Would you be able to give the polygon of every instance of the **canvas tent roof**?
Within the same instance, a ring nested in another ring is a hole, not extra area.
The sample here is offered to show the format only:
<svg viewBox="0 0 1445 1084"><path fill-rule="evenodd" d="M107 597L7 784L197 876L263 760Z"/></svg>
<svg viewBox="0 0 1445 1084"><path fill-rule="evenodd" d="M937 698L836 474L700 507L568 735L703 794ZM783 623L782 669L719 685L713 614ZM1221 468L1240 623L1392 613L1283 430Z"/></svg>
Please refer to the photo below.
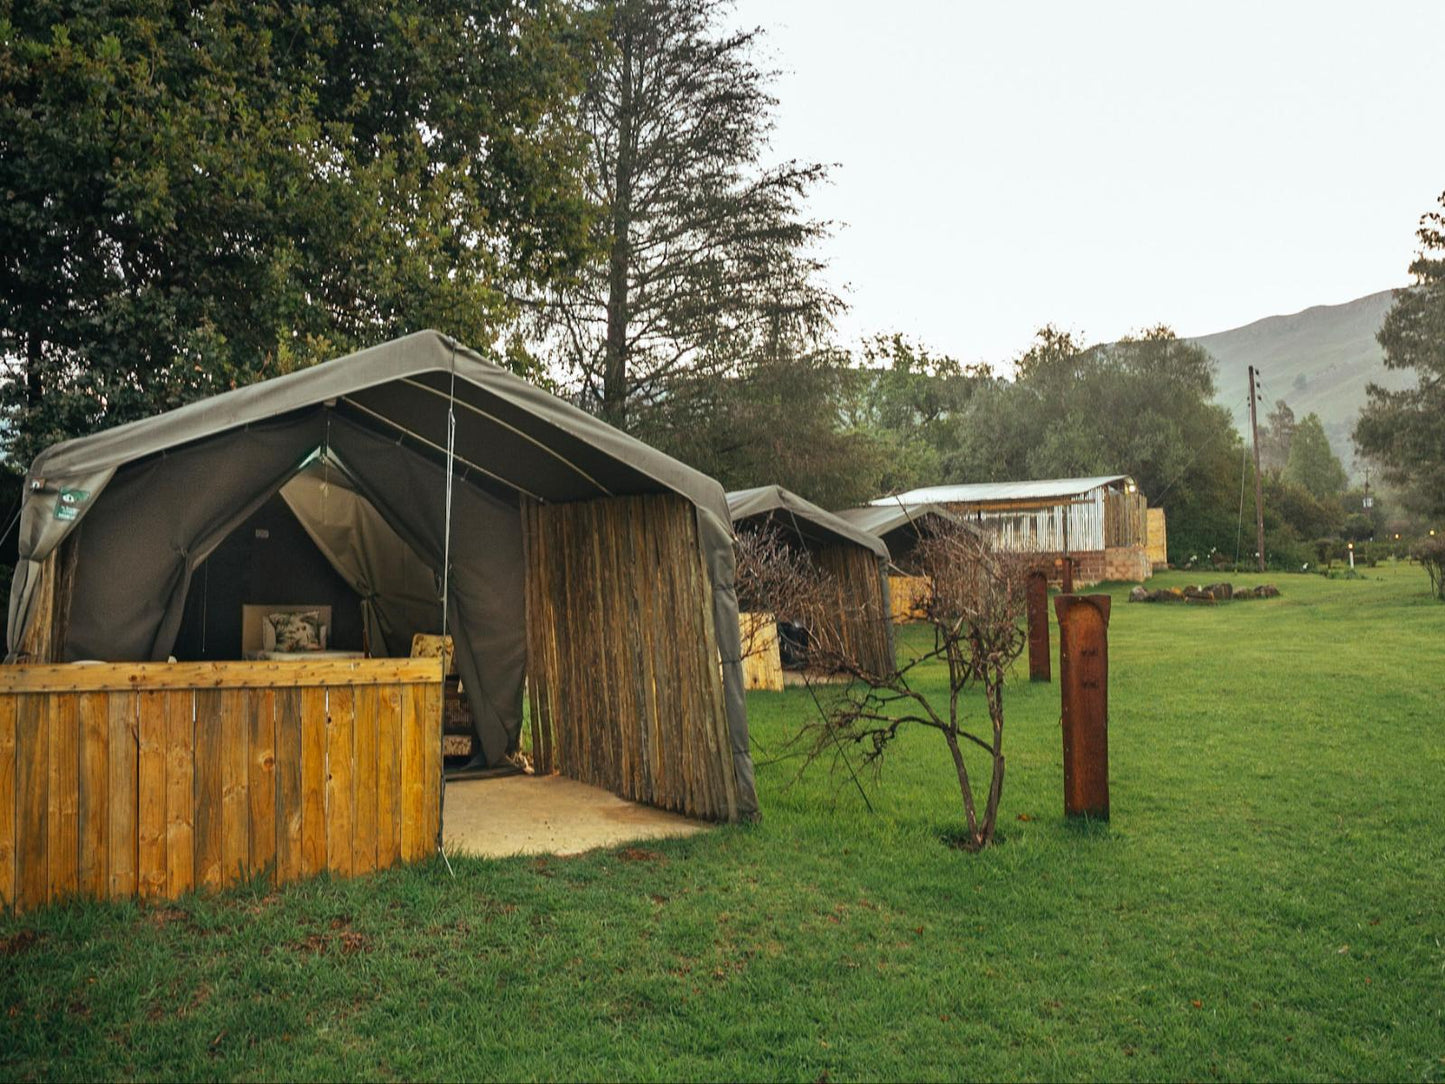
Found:
<svg viewBox="0 0 1445 1084"><path fill-rule="evenodd" d="M877 536L779 486L771 485L730 492L726 498L733 523L737 524L744 520L769 515L777 522L792 527L806 540L825 543L847 542L864 547L886 561L889 557L886 544Z"/></svg>
<svg viewBox="0 0 1445 1084"><path fill-rule="evenodd" d="M882 498L869 502L876 507L895 502L957 504L1017 501L1031 501L1075 498L1099 487L1130 480L1125 474L1093 477L933 486L915 489L893 497Z"/></svg>
<svg viewBox="0 0 1445 1084"><path fill-rule="evenodd" d="M940 505L925 503L906 503L890 498L887 504L877 504L845 509L835 514L858 528L883 537L896 530L907 527L931 516L950 523L963 525L963 521Z"/></svg>
<svg viewBox="0 0 1445 1084"><path fill-rule="evenodd" d="M425 331L97 434L57 444L38 455L27 478L7 628L12 659L28 626L42 562L73 531L80 527L67 658L164 659L174 643L192 573L231 531L324 451L325 459L343 466L350 484L439 580L448 529L444 511L450 406L455 403L455 454L448 605L458 660L489 761L515 745L520 726L524 648L520 498L557 503L617 495L674 492L697 507L702 556L710 574L732 749L743 813L755 812L738 646L731 527L726 497L717 482L511 374L441 333ZM324 553L317 529L297 513Z"/></svg>

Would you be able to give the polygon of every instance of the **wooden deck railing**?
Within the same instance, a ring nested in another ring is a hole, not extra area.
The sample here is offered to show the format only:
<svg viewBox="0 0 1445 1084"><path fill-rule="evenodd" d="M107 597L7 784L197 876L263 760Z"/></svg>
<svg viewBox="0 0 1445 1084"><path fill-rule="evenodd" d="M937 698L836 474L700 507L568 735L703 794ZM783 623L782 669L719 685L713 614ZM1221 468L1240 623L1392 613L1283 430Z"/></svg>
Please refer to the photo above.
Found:
<svg viewBox="0 0 1445 1084"><path fill-rule="evenodd" d="M176 896L195 888L216 889L268 870L281 883L327 870L348 876L431 854L439 826L441 677L438 659L0 666L0 903L24 909L74 895L102 898Z"/></svg>

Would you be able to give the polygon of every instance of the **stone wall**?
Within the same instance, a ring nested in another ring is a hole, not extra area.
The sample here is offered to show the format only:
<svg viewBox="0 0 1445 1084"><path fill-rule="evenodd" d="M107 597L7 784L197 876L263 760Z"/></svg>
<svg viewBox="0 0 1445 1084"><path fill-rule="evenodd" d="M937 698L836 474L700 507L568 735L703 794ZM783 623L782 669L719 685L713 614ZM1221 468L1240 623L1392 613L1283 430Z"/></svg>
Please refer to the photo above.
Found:
<svg viewBox="0 0 1445 1084"><path fill-rule="evenodd" d="M1112 547L1102 550L1076 552L1071 554L1076 562L1075 588L1088 587L1106 580L1138 583L1148 579L1152 572L1152 565L1146 547L1142 546ZM1060 573L1054 563L1063 555L1057 552L1037 554L1038 565L1048 572L1052 586L1060 585Z"/></svg>

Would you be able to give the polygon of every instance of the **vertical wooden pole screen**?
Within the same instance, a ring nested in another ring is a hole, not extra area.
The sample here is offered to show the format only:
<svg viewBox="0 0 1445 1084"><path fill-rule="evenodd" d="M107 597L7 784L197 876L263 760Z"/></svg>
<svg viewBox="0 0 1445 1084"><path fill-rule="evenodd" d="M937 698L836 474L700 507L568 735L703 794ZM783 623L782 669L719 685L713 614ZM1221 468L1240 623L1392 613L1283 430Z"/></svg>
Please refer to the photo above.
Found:
<svg viewBox="0 0 1445 1084"><path fill-rule="evenodd" d="M554 771L641 802L705 819L730 820L737 818L737 792L724 705L710 582L700 551L696 508L675 495L646 495L557 504L523 501L529 688L534 753L538 772Z"/></svg>
<svg viewBox="0 0 1445 1084"><path fill-rule="evenodd" d="M893 668L890 631L892 616L884 605L881 574L877 555L857 545L831 545L818 548L813 559L827 576L831 588L836 591L836 604L818 618L846 656L859 662L866 669L878 674L888 674Z"/></svg>
<svg viewBox="0 0 1445 1084"><path fill-rule="evenodd" d="M270 870L278 884L325 870L348 875L428 856L436 839L440 813L441 675L437 659L313 662L0 666L0 905L25 909L73 895L98 898L173 897L196 888L219 888Z"/></svg>

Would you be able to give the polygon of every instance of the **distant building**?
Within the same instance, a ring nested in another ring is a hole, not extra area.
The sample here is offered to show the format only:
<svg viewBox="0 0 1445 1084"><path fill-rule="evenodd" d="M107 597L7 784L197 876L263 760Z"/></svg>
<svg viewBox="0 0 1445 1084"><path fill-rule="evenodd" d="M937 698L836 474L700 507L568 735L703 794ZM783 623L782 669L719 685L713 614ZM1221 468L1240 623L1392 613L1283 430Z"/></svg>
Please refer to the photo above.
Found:
<svg viewBox="0 0 1445 1084"><path fill-rule="evenodd" d="M872 502L875 506L925 504L941 505L964 520L992 533L1004 549L1038 554L1048 564L1067 553L1079 563L1075 584L1086 585L1105 580L1139 582L1151 575L1146 501L1131 478L1125 475L925 487Z"/></svg>

